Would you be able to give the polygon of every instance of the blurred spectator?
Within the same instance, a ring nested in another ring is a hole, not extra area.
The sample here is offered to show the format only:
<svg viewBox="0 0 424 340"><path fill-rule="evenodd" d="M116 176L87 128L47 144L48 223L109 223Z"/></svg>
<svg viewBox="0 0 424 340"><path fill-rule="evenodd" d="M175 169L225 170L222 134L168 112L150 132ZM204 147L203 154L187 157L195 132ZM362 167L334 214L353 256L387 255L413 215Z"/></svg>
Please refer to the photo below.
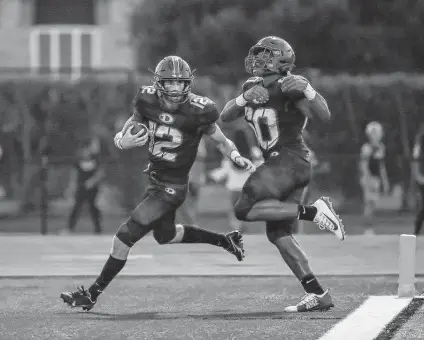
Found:
<svg viewBox="0 0 424 340"><path fill-rule="evenodd" d="M99 142L95 139L87 139L83 144L81 148L77 153L77 159L75 163L71 178L69 190L73 192L74 203L68 219L68 229L71 233L75 231L75 228L83 206L86 201L88 203L90 215L94 226L94 231L96 234L100 234L102 230L101 225L101 212L97 205L97 199L102 181L104 177L104 171L99 161L100 156L98 144Z"/></svg>
<svg viewBox="0 0 424 340"><path fill-rule="evenodd" d="M385 146L382 140L383 136L383 128L379 122L373 121L366 126L365 133L368 139L369 140L362 145L360 153L360 174L361 172L360 185L362 186L364 206L364 216L369 217L373 216L375 211L376 205L380 198L381 188L386 196L389 192L389 185L385 163L385 157L386 155Z"/></svg>
<svg viewBox="0 0 424 340"><path fill-rule="evenodd" d="M419 196L419 200L417 212L415 220L414 231L414 235L419 235L424 219L424 156L423 148L424 146L424 125L422 122L416 135L413 149L413 153L412 172L414 179L416 182Z"/></svg>
<svg viewBox="0 0 424 340"><path fill-rule="evenodd" d="M177 211L177 215L176 220L181 223L192 224L196 224L196 220L197 216L199 196L201 187L206 183L206 175L205 173L206 169L205 162L207 154L207 151L204 139L202 138L199 145L197 155L189 174L188 193L187 198L181 206Z"/></svg>
<svg viewBox="0 0 424 340"><path fill-rule="evenodd" d="M219 182L224 181L226 189L230 192L231 205L228 208L227 214L230 227L234 230L243 230L243 222L237 219L234 214L234 207L240 196L242 188L249 177L250 173L236 167L232 161L227 158L223 158L220 168L213 170L210 174L210 176L214 181ZM253 146L247 134L247 130L236 129L234 133L234 137L232 138L242 157L244 157L252 160L255 165L258 166L262 163L262 159L261 152L257 146Z"/></svg>
<svg viewBox="0 0 424 340"><path fill-rule="evenodd" d="M30 110L31 115L33 119L33 125L31 129L30 144L31 152L28 166L27 167L28 174L25 179L21 205L21 211L26 212L35 208L35 202L39 202L39 198L35 194L36 189L42 189L42 174L43 168L41 158L49 154L51 150L51 138L54 128L50 119L60 99L57 90L53 89L43 91L35 101Z"/></svg>

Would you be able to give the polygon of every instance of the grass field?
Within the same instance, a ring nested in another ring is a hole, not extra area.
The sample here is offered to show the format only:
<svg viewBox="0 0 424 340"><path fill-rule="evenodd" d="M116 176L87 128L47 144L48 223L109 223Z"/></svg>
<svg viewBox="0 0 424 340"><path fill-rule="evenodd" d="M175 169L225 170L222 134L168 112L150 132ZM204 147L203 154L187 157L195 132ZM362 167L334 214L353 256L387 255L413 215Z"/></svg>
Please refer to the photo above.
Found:
<svg viewBox="0 0 424 340"><path fill-rule="evenodd" d="M410 233L411 216L395 216L378 218L369 226L360 220L345 218L349 237L341 243L330 233L318 233L314 225L306 225L305 230L313 233L296 237L309 256L311 266L322 284L330 290L336 305L332 311L298 314L288 314L281 311L285 306L296 303L303 293L300 285L266 238L261 224L250 225L245 239L246 259L240 263L225 251L206 245L158 245L150 235L133 248L125 268L101 297L93 310L87 313L67 307L58 296L63 291L74 290L77 285L89 286L101 269L110 249L111 235L98 236L90 235L92 226L86 216L81 219L76 235L57 235L65 225L65 218L53 217L49 219L50 236L38 236L39 222L37 215L24 218L0 219L0 307L0 340L43 339L231 339L273 339L292 340L317 339L328 340L329 335L357 312L362 311L370 296L392 296L397 294L398 253L399 233ZM424 339L424 299L413 299L380 325L375 321L384 311L384 306L377 307L359 325L349 324L340 340L381 340L385 339L408 340ZM416 286L418 295L424 289L424 239L417 238ZM225 216L204 214L200 218L201 224L219 231L228 231ZM123 217L114 216L105 219L105 233L112 234ZM378 328L379 336L356 338L356 332L365 326ZM378 235L362 235L371 226Z"/></svg>
<svg viewBox="0 0 424 340"><path fill-rule="evenodd" d="M368 295L394 294L396 290L396 277L325 277L321 280L324 285L330 287L336 306L333 310L323 313L318 312L295 315L282 312L284 306L295 303L302 293L297 281L291 277L214 277L171 277L167 278L123 277L116 279L92 311L88 312L71 309L59 300L59 292L74 289L77 284L89 284L94 278L48 278L8 279L0 280L0 309L1 321L0 332L2 340L17 339L196 339L265 339L310 340L317 339L361 304ZM415 332L413 336L404 336L404 340L424 338L422 320L416 320L415 325L409 325Z"/></svg>

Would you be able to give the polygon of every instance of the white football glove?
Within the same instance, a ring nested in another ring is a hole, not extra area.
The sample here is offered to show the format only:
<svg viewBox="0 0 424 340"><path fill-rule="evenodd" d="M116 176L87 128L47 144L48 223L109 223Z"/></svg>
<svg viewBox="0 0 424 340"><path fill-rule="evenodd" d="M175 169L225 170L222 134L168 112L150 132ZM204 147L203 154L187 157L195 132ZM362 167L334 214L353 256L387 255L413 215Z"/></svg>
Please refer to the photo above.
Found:
<svg viewBox="0 0 424 340"><path fill-rule="evenodd" d="M236 166L249 172L249 173L253 173L256 169L256 166L248 159L241 156L238 151L234 150L231 154L230 157Z"/></svg>

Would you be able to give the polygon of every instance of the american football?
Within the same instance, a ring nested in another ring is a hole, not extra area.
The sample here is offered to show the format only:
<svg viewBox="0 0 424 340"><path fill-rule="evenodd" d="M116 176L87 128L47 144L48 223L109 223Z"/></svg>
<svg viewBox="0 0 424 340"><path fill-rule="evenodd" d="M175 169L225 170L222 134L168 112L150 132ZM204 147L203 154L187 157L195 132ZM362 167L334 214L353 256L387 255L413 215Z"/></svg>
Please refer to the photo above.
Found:
<svg viewBox="0 0 424 340"><path fill-rule="evenodd" d="M133 136L142 130L146 131L144 132L147 133L148 133L148 129L146 125L142 123L138 122L135 122L129 126L131 135L132 134ZM143 134L144 136L144 133Z"/></svg>

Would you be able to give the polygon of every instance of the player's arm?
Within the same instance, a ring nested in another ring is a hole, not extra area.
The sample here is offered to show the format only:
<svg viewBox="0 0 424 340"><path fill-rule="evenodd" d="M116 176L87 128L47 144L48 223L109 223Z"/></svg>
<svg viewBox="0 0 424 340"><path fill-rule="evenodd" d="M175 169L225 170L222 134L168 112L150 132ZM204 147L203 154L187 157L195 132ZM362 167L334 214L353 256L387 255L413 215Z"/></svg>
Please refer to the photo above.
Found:
<svg viewBox="0 0 424 340"><path fill-rule="evenodd" d="M255 171L255 166L251 162L251 161L241 156L234 143L225 136L219 127L216 123L213 123L208 125L204 131L204 133L210 137L214 141L216 145L223 154L225 156L229 158L234 163L239 167L244 169L248 171Z"/></svg>
<svg viewBox="0 0 424 340"><path fill-rule="evenodd" d="M220 115L220 119L224 122L231 122L243 116L245 111L244 107L247 103L245 99L243 98L243 94L242 94L236 98L229 101L225 106Z"/></svg>
<svg viewBox="0 0 424 340"><path fill-rule="evenodd" d="M267 89L262 86L262 78L258 77L253 77L255 78L251 78L243 84L242 93L236 98L229 101L224 108L221 113L220 117L223 122L230 122L235 120L243 116L245 111L244 107L249 103L259 104L264 103L269 100L269 94Z"/></svg>
<svg viewBox="0 0 424 340"><path fill-rule="evenodd" d="M387 172L385 161L385 149L384 145L382 146L383 150L383 157L379 165L380 176L381 176L383 188L383 192L388 195L390 188Z"/></svg>
<svg viewBox="0 0 424 340"><path fill-rule="evenodd" d="M360 170L363 178L366 180L370 177L369 167L369 163L372 151L370 146L368 144L364 144L361 149L360 156Z"/></svg>
<svg viewBox="0 0 424 340"><path fill-rule="evenodd" d="M302 111L305 116L311 119L317 119L323 122L328 122L331 118L331 114L326 101L322 96L311 87L312 91L310 97L301 99L296 103L297 108Z"/></svg>
<svg viewBox="0 0 424 340"><path fill-rule="evenodd" d="M301 76L295 75L289 75L279 81L281 87L281 91L296 98L296 105L299 110L302 111L305 116L312 119L317 119L324 122L328 122L331 118L331 114L326 101L323 96L318 93L311 85L307 79Z"/></svg>

